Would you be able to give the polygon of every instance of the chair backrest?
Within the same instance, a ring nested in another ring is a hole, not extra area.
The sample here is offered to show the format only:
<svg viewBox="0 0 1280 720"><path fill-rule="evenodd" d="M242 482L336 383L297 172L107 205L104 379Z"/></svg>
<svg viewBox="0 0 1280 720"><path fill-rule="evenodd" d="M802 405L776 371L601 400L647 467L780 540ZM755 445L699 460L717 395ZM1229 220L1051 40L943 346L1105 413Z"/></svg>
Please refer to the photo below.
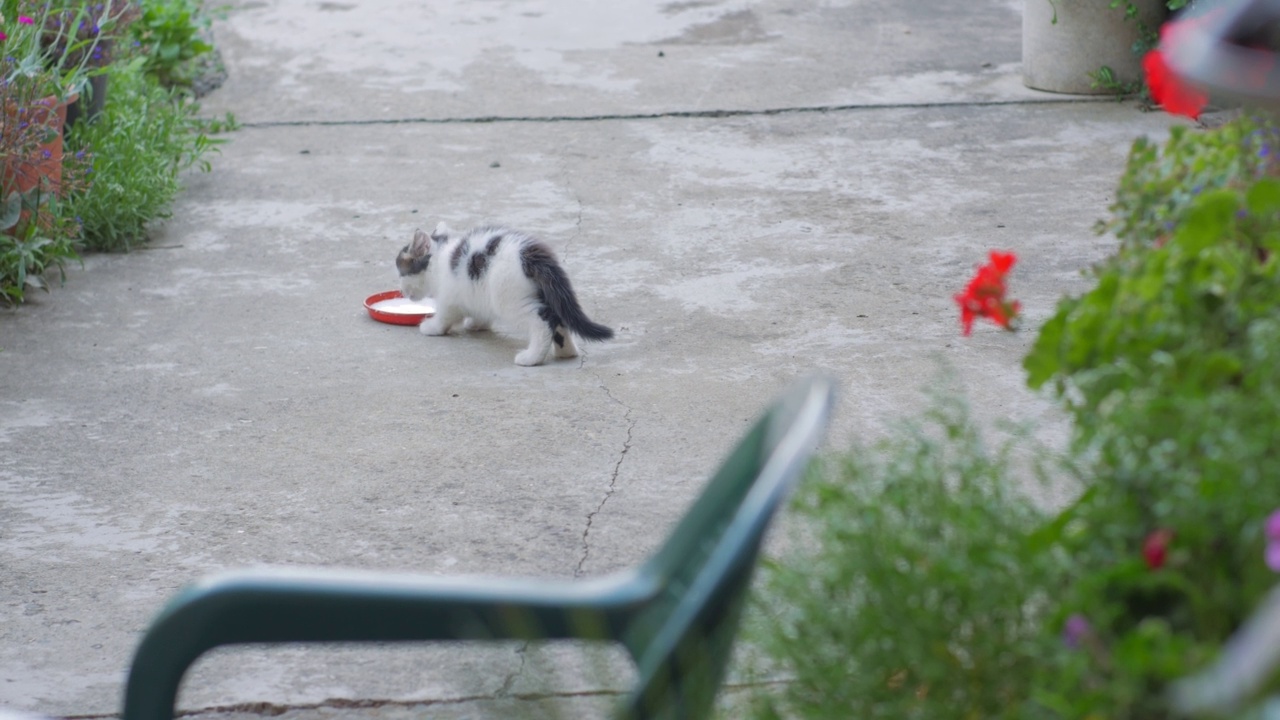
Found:
<svg viewBox="0 0 1280 720"><path fill-rule="evenodd" d="M707 714L724 671L755 562L768 524L801 476L826 427L833 398L832 383L816 377L797 384L763 415L733 450L661 548L639 572L655 576L664 590L631 624L624 640L639 665L640 681L622 709L623 717L700 717Z"/></svg>

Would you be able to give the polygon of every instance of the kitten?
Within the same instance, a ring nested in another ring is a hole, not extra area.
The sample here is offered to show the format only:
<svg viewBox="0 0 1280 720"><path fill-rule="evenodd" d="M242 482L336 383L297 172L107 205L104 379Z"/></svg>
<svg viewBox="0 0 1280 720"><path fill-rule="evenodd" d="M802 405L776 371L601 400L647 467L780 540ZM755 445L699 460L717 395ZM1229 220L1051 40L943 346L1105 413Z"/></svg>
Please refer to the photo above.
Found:
<svg viewBox="0 0 1280 720"><path fill-rule="evenodd" d="M528 331L529 346L515 356L516 364L528 367L542 364L553 347L556 359L578 356L572 333L587 341L603 341L614 337L612 329L591 321L582 311L568 278L547 244L522 232L499 226L482 226L461 234L452 233L442 221L430 235L418 229L412 242L399 252L395 261L404 295L415 301L431 295L436 305L435 315L424 320L419 327L424 335L443 335L463 320L467 329L485 330L496 320Z"/></svg>

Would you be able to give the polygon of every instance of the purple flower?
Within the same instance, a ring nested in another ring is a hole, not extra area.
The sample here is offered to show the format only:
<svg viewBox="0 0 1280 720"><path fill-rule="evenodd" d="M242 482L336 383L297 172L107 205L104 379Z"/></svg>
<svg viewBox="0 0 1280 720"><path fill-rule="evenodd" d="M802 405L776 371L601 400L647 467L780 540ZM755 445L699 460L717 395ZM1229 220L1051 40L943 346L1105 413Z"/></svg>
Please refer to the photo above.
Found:
<svg viewBox="0 0 1280 720"><path fill-rule="evenodd" d="M1264 525L1264 534L1266 541L1264 556L1265 562L1270 569L1276 572L1280 572L1280 510L1275 510L1267 519Z"/></svg>
<svg viewBox="0 0 1280 720"><path fill-rule="evenodd" d="M1280 540L1280 508L1269 515L1264 527L1264 533L1268 541L1276 542Z"/></svg>
<svg viewBox="0 0 1280 720"><path fill-rule="evenodd" d="M1073 649L1079 648L1083 641L1092 631L1091 625L1082 614L1076 613L1068 617L1064 625L1062 636L1063 642L1068 648Z"/></svg>
<svg viewBox="0 0 1280 720"><path fill-rule="evenodd" d="M1267 566L1272 570L1276 572L1280 572L1280 543L1269 543L1266 547L1264 556Z"/></svg>

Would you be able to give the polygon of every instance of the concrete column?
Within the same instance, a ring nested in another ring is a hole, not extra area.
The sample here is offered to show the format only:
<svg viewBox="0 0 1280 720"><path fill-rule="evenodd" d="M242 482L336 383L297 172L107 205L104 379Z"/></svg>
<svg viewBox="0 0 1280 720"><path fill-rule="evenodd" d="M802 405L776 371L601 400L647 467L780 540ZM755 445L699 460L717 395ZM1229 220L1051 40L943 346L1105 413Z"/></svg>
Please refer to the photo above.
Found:
<svg viewBox="0 0 1280 720"><path fill-rule="evenodd" d="M1139 38L1139 24L1137 19L1125 20L1124 0L1114 9L1110 0L1025 0L1023 19L1023 83L1030 88L1060 93L1097 94L1108 92L1106 88L1094 88L1090 75L1103 66L1111 68L1117 80L1126 83L1142 79L1141 58L1133 52L1133 45ZM1155 30L1168 13L1163 0L1131 0L1139 9L1138 20Z"/></svg>

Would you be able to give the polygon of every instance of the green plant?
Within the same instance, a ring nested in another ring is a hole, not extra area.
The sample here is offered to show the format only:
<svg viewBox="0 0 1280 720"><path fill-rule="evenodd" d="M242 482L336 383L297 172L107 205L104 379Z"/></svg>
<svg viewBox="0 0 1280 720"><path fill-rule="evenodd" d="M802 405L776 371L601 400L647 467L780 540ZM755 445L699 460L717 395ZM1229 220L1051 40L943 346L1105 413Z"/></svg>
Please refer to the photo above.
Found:
<svg viewBox="0 0 1280 720"><path fill-rule="evenodd" d="M214 49L203 37L211 24L210 16L204 13L200 0L142 0L142 17L132 25L134 37L141 47L145 56L144 71L166 87L184 87L192 84L196 60Z"/></svg>
<svg viewBox="0 0 1280 720"><path fill-rule="evenodd" d="M1272 161L1276 125L1266 118L1246 118L1213 131L1175 131L1163 147L1137 140L1105 229L1114 229L1122 242L1114 255L1093 270L1090 291L1061 301L1023 362L1031 388L1049 388L1073 420L1067 463L1080 493L1056 513L1040 512L1008 487L1016 479L1005 450L987 453L965 416L944 403L929 432L912 431L872 448L856 447L813 478L797 497L798 534L789 553L765 570L762 646L784 680L755 705L757 717L1100 718L1159 720L1176 716L1175 696L1187 707L1252 708L1254 718L1280 687L1274 643L1280 593L1253 625L1240 629L1277 584L1280 567L1280 284L1280 174ZM1230 637L1243 637L1208 671ZM1251 658L1267 667L1243 669Z"/></svg>
<svg viewBox="0 0 1280 720"><path fill-rule="evenodd" d="M92 147L95 156L94 183L86 192L69 197L69 212L80 220L84 245L90 249L109 251L126 250L145 239L146 226L152 219L167 217L173 201L181 187L180 172L193 167L206 171L210 168L207 156L222 141L209 133L235 124L233 119L214 125L195 116L200 107L188 98L172 93L143 74L144 59L114 65L110 70L111 91L103 112L94 122L75 125L68 136L69 150L76 152Z"/></svg>
<svg viewBox="0 0 1280 720"><path fill-rule="evenodd" d="M779 663L769 671L789 679L756 699L755 717L855 718L1012 718L1031 683L1046 639L1040 634L1055 586L1056 562L1052 554L1035 552L1027 538L1047 517L1016 489L1009 445L989 451L962 403L941 397L923 425L905 426L887 440L869 447L856 446L825 461L803 483L793 506L795 532L790 552L765 565L752 626L761 647Z"/></svg>
<svg viewBox="0 0 1280 720"><path fill-rule="evenodd" d="M1139 92L1142 88L1142 83L1138 81L1125 82L1118 79L1111 67L1103 65L1096 71L1088 74L1092 81L1091 86L1098 89L1102 89L1115 95L1118 101L1126 96Z"/></svg>
<svg viewBox="0 0 1280 720"><path fill-rule="evenodd" d="M1140 10L1134 0L1111 0L1110 8L1114 10L1122 10L1125 16L1125 20L1137 23L1139 30L1139 36L1132 47L1133 54L1140 56L1158 45L1158 28L1147 25L1140 16ZM1189 0L1166 0L1161 4L1170 12L1179 11L1188 4Z"/></svg>
<svg viewBox="0 0 1280 720"><path fill-rule="evenodd" d="M1240 187L1263 176L1280 174L1276 161L1280 145L1280 126L1265 116L1247 116L1209 132L1197 132L1185 127L1172 127L1167 141L1161 146L1147 138L1139 138L1133 144L1111 208L1111 219L1097 223L1098 233L1113 232L1125 247L1136 245L1149 247L1163 242L1181 222L1196 196L1206 191L1227 187Z"/></svg>
<svg viewBox="0 0 1280 720"><path fill-rule="evenodd" d="M1140 33L1139 39L1132 48L1135 54L1141 55L1155 46L1158 39L1158 29L1148 26L1141 21L1140 10L1134 0L1111 0L1110 5L1111 9L1123 9L1126 21L1133 21L1139 23ZM1182 10L1193 0L1166 0L1161 4L1170 14Z"/></svg>
<svg viewBox="0 0 1280 720"><path fill-rule="evenodd" d="M1152 26L1142 18L1138 5L1132 0L1111 0L1109 8L1122 11L1126 22L1135 22L1138 35L1131 47L1132 54L1141 58L1158 46L1160 40L1159 25ZM1149 101L1146 84L1141 80L1125 82L1119 80L1111 67L1104 65L1089 74L1092 81L1092 87L1105 90L1120 99L1140 93ZM1189 0L1166 0L1162 4L1162 9L1171 12L1180 10L1188 5ZM1056 23L1056 5L1054 19Z"/></svg>
<svg viewBox="0 0 1280 720"><path fill-rule="evenodd" d="M0 234L0 299L6 304L13 305L23 302L28 288L47 289L46 273L56 269L61 277L65 278L65 262L78 259L72 238L65 234L42 232L36 223L24 223L16 232ZM8 204L0 221L11 229L19 225L16 216L24 204L20 202Z"/></svg>
<svg viewBox="0 0 1280 720"><path fill-rule="evenodd" d="M61 128L59 109L82 85L89 74L82 59L71 60L71 53L93 50L97 39L72 39L70 26L49 32L47 25L54 17L76 22L89 18L89 8L68 11L59 5L21 0L0 1L0 124L0 242L0 300L9 305L24 301L28 287L48 289L43 275L53 269L62 272L65 261L75 257L74 238L78 230L62 211L59 195L74 192L86 178L83 171L84 154L64 167L61 158Z"/></svg>
<svg viewBox="0 0 1280 720"><path fill-rule="evenodd" d="M1257 175L1247 162L1243 172L1211 175L1221 187L1161 200L1162 215L1177 218L1153 246L1140 242L1156 226L1130 217L1122 224L1134 239L1096 271L1096 286L1083 296L1063 300L1024 361L1032 388L1050 384L1073 417L1075 452L1089 460L1088 490L1065 515L1055 539L1073 559L1072 581L1062 603L1093 623L1098 659L1077 658L1057 668L1045 701L1065 718L1095 712L1110 716L1160 718L1170 712L1160 688L1209 661L1276 579L1263 560L1263 521L1280 503L1280 322L1280 179ZM1254 136L1241 126L1202 140L1208 150L1234 147L1241 156L1255 153ZM1157 532L1164 534L1169 562L1139 562L1137 550ZM1197 142L1183 137L1172 141L1176 156ZM1152 165L1149 157L1134 167L1140 174Z"/></svg>
<svg viewBox="0 0 1280 720"><path fill-rule="evenodd" d="M65 279L65 262L78 258L76 243L80 231L79 224L67 211L64 197L84 190L88 185L88 171L93 158L89 152L84 151L65 161L45 160L43 165L61 165L57 180L47 176L29 177L24 165L7 172L4 184L8 193L0 203L0 302L11 305L24 302L27 288L49 290L45 274L56 269L61 279Z"/></svg>
<svg viewBox="0 0 1280 720"><path fill-rule="evenodd" d="M112 60L116 46L139 15L140 9L134 0L61 0L57 2L50 2L42 23L42 44L58 61L62 68L80 68L88 75L98 74Z"/></svg>
<svg viewBox="0 0 1280 720"><path fill-rule="evenodd" d="M1275 256L1280 244L1280 180L1262 174L1272 167L1256 163L1256 136L1247 122L1193 142L1175 131L1163 156L1139 140L1114 207L1118 216L1110 223L1124 243L1115 256L1094 270L1096 286L1081 297L1063 299L1053 317L1045 324L1024 363L1032 388L1051 382L1075 418L1080 442L1090 443L1105 437L1112 427L1110 414L1150 406L1156 414L1166 412L1165 405L1210 403L1231 393L1268 393L1273 379L1267 356L1280 283ZM1157 168L1182 165L1188 156L1218 161L1190 163L1199 173L1166 173ZM1156 167L1154 181L1146 176Z"/></svg>

